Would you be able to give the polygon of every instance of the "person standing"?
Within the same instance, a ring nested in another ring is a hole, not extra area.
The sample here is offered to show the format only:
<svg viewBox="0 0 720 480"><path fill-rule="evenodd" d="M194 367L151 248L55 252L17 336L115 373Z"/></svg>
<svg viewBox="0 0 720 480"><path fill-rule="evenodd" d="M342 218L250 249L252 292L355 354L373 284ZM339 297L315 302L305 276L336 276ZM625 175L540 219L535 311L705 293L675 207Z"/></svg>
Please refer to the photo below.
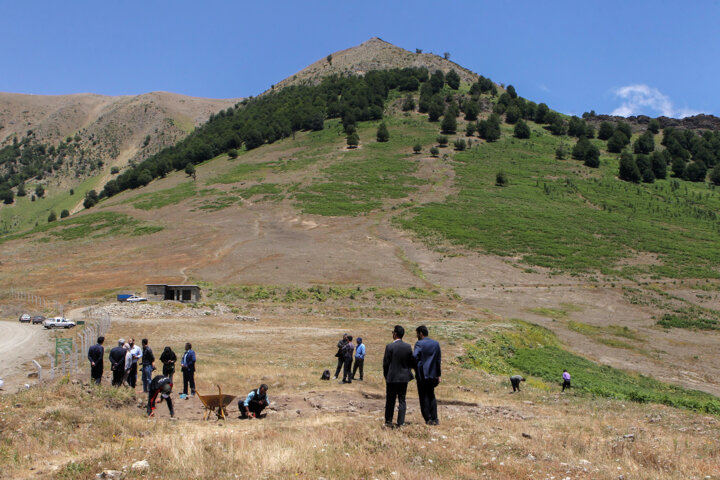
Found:
<svg viewBox="0 0 720 480"><path fill-rule="evenodd" d="M357 341L357 346L355 350L355 359L351 376L351 380L354 380L356 374L359 368L359 381L363 381L364 360L365 356L365 352L366 348L362 341L362 338L358 337L356 341Z"/></svg>
<svg viewBox="0 0 720 480"><path fill-rule="evenodd" d="M149 346L147 337L141 340L142 344L142 374L143 392L147 393L149 389L149 386L152 380L152 373L155 369L154 363L155 359L154 355L151 348Z"/></svg>
<svg viewBox="0 0 720 480"><path fill-rule="evenodd" d="M118 346L112 348L109 354L109 358L112 374L112 386L120 386L122 385L125 372L125 366L126 354L127 352L123 346L125 343L125 339L119 339Z"/></svg>
<svg viewBox="0 0 720 480"><path fill-rule="evenodd" d="M347 338L349 334L345 333L340 341L338 341L337 346L338 350L335 356L338 358L336 370L334 375L334 379L338 379L340 371L344 364L343 351L344 348L347 343Z"/></svg>
<svg viewBox="0 0 720 480"><path fill-rule="evenodd" d="M563 377L562 391L564 392L566 388L570 388L571 384L571 377L567 370L563 370L562 379Z"/></svg>
<svg viewBox="0 0 720 480"><path fill-rule="evenodd" d="M352 342L352 336L347 336L347 342L344 346L342 351L343 365L343 376L342 383L351 383L352 380L351 375L352 357L353 359L354 346Z"/></svg>
<svg viewBox="0 0 720 480"><path fill-rule="evenodd" d="M130 368L128 374L128 383L133 389L136 387L137 379L137 367L138 363L142 357L142 350L139 346L134 344L134 338L130 338L128 343L130 347L129 352L131 356L131 363Z"/></svg>
<svg viewBox="0 0 720 480"><path fill-rule="evenodd" d="M429 332L426 326L422 325L416 328L416 332L418 341L415 345L413 355L416 364L417 380L417 387L421 412L426 424L431 425L439 425L437 413L437 402L434 391L435 387L440 383L441 373L441 349L439 343L435 340L428 337Z"/></svg>
<svg viewBox="0 0 720 480"><path fill-rule="evenodd" d="M398 404L397 427L403 426L405 421L407 384L413 377L412 372L413 362L412 347L407 343L402 341L404 334L404 328L397 324L392 331L393 341L386 346L383 361L383 372L386 384L385 426L392 428L392 422L396 400Z"/></svg>
<svg viewBox="0 0 720 480"><path fill-rule="evenodd" d="M190 388L191 395L195 396L195 382L194 375L195 371L196 355L192 349L192 345L188 342L185 346L185 352L181 361L181 368L183 375L183 398L188 399L188 385Z"/></svg>
<svg viewBox="0 0 720 480"><path fill-rule="evenodd" d="M270 404L267 395L268 386L266 384L262 384L258 389L250 392L244 401L240 400L237 404L241 414L240 419L256 418L262 418L261 412Z"/></svg>
<svg viewBox="0 0 720 480"><path fill-rule="evenodd" d="M101 382L103 371L103 367L104 347L102 346L104 342L104 337L100 335L97 339L97 343L89 348L88 353L88 357L91 367L91 381L99 385Z"/></svg>
<svg viewBox="0 0 720 480"><path fill-rule="evenodd" d="M130 343L125 343L123 346L124 350L126 351L124 369L124 373L123 378L121 383L127 387L131 387L129 379L133 364L133 357L130 352L131 348Z"/></svg>
<svg viewBox="0 0 720 480"><path fill-rule="evenodd" d="M527 380L523 377L519 375L515 375L510 377L511 384L513 389L513 394L515 391L520 392L520 382L523 382Z"/></svg>
<svg viewBox="0 0 720 480"><path fill-rule="evenodd" d="M165 400L168 406L171 418L174 418L174 410L171 395L173 384L168 376L156 375L148 384L148 396L147 413L149 417L154 417L155 404L158 396L160 397L159 403Z"/></svg>
<svg viewBox="0 0 720 480"><path fill-rule="evenodd" d="M162 375L169 377L172 383L175 370L175 364L177 360L177 356L171 348L170 346L166 346L163 351L161 355L160 360L163 364L163 368Z"/></svg>

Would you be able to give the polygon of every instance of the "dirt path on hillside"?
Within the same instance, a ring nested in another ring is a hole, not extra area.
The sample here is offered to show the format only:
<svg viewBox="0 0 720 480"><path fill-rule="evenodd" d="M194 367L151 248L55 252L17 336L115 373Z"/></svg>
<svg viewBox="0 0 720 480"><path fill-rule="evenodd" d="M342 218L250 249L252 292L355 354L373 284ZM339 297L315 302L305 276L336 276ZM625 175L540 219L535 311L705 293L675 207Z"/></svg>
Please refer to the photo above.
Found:
<svg viewBox="0 0 720 480"><path fill-rule="evenodd" d="M0 379L5 380L4 391L13 391L27 383L34 383L35 379L29 380L27 375L37 371L31 362L50 351L50 338L47 331L39 325L23 324L16 321L0 321L0 356L2 363L0 370Z"/></svg>

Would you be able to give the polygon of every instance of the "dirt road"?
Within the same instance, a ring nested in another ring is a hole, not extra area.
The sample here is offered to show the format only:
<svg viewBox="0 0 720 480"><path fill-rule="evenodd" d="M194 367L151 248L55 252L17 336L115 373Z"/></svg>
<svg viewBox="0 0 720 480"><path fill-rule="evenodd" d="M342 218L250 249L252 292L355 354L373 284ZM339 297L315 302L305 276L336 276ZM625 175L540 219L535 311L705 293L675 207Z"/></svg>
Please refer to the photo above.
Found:
<svg viewBox="0 0 720 480"><path fill-rule="evenodd" d="M50 350L50 337L45 329L37 325L22 324L16 321L0 321L0 358L4 359L0 367L0 376L4 381L4 391L13 391L18 387L26 383L33 383L28 381L27 374L36 370L31 367L32 360L40 357Z"/></svg>

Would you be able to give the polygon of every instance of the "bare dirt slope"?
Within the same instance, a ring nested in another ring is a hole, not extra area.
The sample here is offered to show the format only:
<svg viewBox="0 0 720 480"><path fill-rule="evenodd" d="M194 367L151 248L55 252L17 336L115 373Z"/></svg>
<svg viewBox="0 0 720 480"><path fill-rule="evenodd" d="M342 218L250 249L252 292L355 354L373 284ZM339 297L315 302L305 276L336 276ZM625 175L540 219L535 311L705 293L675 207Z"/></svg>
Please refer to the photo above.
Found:
<svg viewBox="0 0 720 480"><path fill-rule="evenodd" d="M7 391L13 391L26 382L28 373L37 371L31 364L32 360L41 357L50 351L50 335L45 329L38 325L23 324L11 321L0 321L0 358L4 359L0 368L0 379L4 380L5 384L3 388Z"/></svg>
<svg viewBox="0 0 720 480"><path fill-rule="evenodd" d="M196 126L206 121L211 114L234 105L240 99L209 99L185 96L166 92L152 92L147 94L123 96L107 96L92 94L59 95L55 96L0 93L0 146L11 143L14 137L23 138L31 129L39 142L54 145L69 136L80 134L84 140L96 147L97 152L106 163L111 163L123 152L134 149L139 154L128 157L126 161L143 157L177 141L185 136ZM146 136L150 137L148 144L144 145Z"/></svg>
<svg viewBox="0 0 720 480"><path fill-rule="evenodd" d="M386 42L379 38L374 37L358 46L331 53L332 57L329 62L326 56L293 75L276 84L275 87L282 87L290 85L316 84L320 82L323 77L331 75L354 74L363 74L372 70L414 67L426 67L430 73L440 70L446 73L452 69L456 71L464 82L472 83L477 81L477 74L445 58L432 53L414 53Z"/></svg>

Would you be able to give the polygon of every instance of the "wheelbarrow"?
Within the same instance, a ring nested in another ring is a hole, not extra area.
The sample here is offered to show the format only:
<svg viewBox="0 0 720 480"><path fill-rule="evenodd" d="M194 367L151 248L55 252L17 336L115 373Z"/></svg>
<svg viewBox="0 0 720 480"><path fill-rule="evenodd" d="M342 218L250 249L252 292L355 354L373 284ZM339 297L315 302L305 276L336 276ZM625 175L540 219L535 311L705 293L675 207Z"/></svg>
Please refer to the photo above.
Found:
<svg viewBox="0 0 720 480"><path fill-rule="evenodd" d="M236 398L236 396L223 394L219 385L216 385L219 393L216 395L201 395L198 391L197 395L205 409L203 420L207 420L209 417L211 412L215 414L218 419L226 419L227 413L226 407Z"/></svg>

